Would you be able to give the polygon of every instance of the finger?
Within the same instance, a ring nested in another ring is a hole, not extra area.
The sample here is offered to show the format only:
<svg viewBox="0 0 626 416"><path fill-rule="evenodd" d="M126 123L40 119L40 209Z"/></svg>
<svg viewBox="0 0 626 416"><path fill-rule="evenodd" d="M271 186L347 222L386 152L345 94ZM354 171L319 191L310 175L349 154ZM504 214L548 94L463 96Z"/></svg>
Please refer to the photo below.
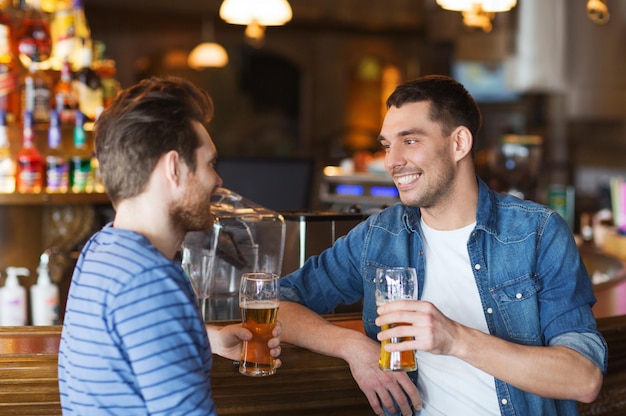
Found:
<svg viewBox="0 0 626 416"><path fill-rule="evenodd" d="M236 334L237 338L238 338L243 341L248 341L252 339L253 335L251 331L243 327L237 329Z"/></svg>
<svg viewBox="0 0 626 416"><path fill-rule="evenodd" d="M422 408L422 401L420 393L415 385L408 376L398 380L399 383L410 401L414 410L419 410ZM407 414L412 414L411 412Z"/></svg>
<svg viewBox="0 0 626 416"><path fill-rule="evenodd" d="M282 332L282 325L280 321L277 321L272 331L273 338L274 337L279 337Z"/></svg>
<svg viewBox="0 0 626 416"><path fill-rule="evenodd" d="M272 357L276 357L280 356L281 352L281 347L279 346L275 347L270 349L270 354Z"/></svg>
<svg viewBox="0 0 626 416"><path fill-rule="evenodd" d="M282 361L280 359L276 358L274 360L274 367L276 368L280 368L282 365Z"/></svg>
<svg viewBox="0 0 626 416"><path fill-rule="evenodd" d="M396 414L399 410L397 406L397 397L392 394L387 390L378 393L379 399L386 412L390 414Z"/></svg>
<svg viewBox="0 0 626 416"><path fill-rule="evenodd" d="M371 392L366 394L366 397L372 409L376 415L380 416L384 416L385 412L382 407L378 396L375 392Z"/></svg>

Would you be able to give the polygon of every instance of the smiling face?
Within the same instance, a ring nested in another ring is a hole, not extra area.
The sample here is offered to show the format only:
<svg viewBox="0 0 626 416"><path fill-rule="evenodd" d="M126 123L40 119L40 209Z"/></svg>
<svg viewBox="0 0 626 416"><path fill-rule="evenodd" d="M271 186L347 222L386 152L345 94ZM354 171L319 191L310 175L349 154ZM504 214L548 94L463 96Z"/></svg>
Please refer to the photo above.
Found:
<svg viewBox="0 0 626 416"><path fill-rule="evenodd" d="M453 137L458 130L454 130L449 136L444 136L440 125L432 121L429 116L430 104L427 100L405 104L400 107L390 107L385 117L379 138L381 144L386 153L385 158L385 166L387 171L391 176L398 189L401 201L406 205L429 209L447 203L452 192L457 170L455 155L455 144Z"/></svg>

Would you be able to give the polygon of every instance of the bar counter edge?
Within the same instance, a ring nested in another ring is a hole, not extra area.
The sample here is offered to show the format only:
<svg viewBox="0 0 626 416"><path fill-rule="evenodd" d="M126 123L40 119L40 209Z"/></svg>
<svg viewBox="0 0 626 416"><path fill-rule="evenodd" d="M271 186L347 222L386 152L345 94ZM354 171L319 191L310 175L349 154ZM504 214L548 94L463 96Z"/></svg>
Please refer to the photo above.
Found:
<svg viewBox="0 0 626 416"><path fill-rule="evenodd" d="M329 416L374 415L365 397L352 377L347 363L340 359L322 355L288 344L283 344L281 358L283 364L275 376L259 378L240 376L234 361L214 355L212 378L213 395L219 415L322 415ZM57 374L57 357L61 326L28 327L0 327L0 415L60 415ZM609 346L609 366L600 396L591 404L579 404L580 415L626 415L626 315L601 318L597 320L599 328L605 337ZM362 331L360 314L328 315L327 320L339 325Z"/></svg>

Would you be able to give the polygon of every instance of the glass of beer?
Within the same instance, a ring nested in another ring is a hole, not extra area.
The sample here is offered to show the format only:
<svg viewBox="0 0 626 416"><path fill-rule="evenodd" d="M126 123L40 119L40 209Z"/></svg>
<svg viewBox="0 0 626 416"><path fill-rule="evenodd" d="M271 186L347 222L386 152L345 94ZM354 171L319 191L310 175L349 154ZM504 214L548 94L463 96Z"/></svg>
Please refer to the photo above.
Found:
<svg viewBox="0 0 626 416"><path fill-rule="evenodd" d="M239 373L250 376L266 376L275 374L276 370L274 360L270 353L268 342L272 337L272 332L275 326L275 322L279 307L278 275L264 272L252 272L242 274L239 299L243 326L249 330L253 335L251 340L243 342L242 354L239 366Z"/></svg>
<svg viewBox="0 0 626 416"><path fill-rule="evenodd" d="M391 268L377 268L375 277L376 289L375 293L377 307L386 303L401 300L416 300L418 295L418 287L417 274L415 268L409 267L395 267ZM379 362L379 367L385 371L413 371L417 369L417 364L414 350L390 352L386 351L384 347L389 343L396 343L413 339L409 337L401 337L399 338L393 338L382 341ZM380 330L386 330L405 323L398 322L398 323L383 326Z"/></svg>

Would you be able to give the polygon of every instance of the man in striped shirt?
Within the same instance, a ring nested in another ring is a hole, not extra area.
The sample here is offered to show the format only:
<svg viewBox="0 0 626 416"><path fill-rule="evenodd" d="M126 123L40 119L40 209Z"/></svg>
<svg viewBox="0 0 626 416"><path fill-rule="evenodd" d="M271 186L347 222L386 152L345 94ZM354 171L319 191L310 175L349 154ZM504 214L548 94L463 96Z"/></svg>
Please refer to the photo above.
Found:
<svg viewBox="0 0 626 416"><path fill-rule="evenodd" d="M239 325L221 327L205 326L198 312L192 288L179 263L173 260L187 231L207 229L214 223L210 213L210 196L223 183L214 168L217 153L206 127L213 113L212 101L206 93L181 78L153 78L139 83L122 92L97 121L95 134L96 152L106 190L116 211L114 222L107 225L86 243L76 264L68 297L59 354L59 384L63 415L214 415L216 411L211 395L210 374L213 352L234 359L239 357L242 341L253 335ZM269 343L275 358L280 354L280 326Z"/></svg>

